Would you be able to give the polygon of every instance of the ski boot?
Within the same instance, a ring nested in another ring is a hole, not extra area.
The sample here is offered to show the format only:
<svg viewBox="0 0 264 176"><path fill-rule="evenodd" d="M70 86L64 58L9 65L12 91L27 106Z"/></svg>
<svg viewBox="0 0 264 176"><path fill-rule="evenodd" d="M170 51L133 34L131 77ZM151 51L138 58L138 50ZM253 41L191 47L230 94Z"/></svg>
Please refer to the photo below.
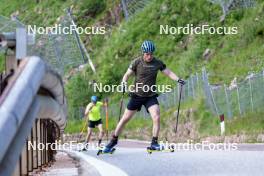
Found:
<svg viewBox="0 0 264 176"><path fill-rule="evenodd" d="M113 136L113 137L110 142L107 146L104 147L106 148L100 149L99 150L97 153L97 155L104 154L113 154L113 153L116 149L113 147L117 144L118 140L118 137Z"/></svg>

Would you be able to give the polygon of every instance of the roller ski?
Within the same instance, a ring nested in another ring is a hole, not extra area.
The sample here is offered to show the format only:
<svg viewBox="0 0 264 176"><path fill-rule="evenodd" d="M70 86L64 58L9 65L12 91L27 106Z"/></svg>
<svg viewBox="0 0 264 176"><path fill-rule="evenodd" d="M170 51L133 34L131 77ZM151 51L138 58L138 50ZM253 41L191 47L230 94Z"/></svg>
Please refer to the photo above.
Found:
<svg viewBox="0 0 264 176"><path fill-rule="evenodd" d="M82 148L77 151L82 152L88 151L89 143L84 143L84 146ZM101 145L102 140L100 139L98 142L96 149L97 148L99 150L103 148Z"/></svg>
<svg viewBox="0 0 264 176"><path fill-rule="evenodd" d="M110 142L106 147L102 148L99 149L97 153L97 157L98 156L101 154L113 154L116 149L114 147L117 143L118 139L117 137L113 137Z"/></svg>
<svg viewBox="0 0 264 176"><path fill-rule="evenodd" d="M147 147L147 152L150 154L152 154L152 152L174 152L174 148L173 147L165 148L165 147L160 145L157 143L155 144L151 144L151 146L149 147Z"/></svg>
<svg viewBox="0 0 264 176"><path fill-rule="evenodd" d="M98 150L97 155L99 156L101 154L113 154L116 149L114 148L110 148L104 147L106 148L102 148Z"/></svg>
<svg viewBox="0 0 264 176"><path fill-rule="evenodd" d="M87 151L89 144L88 143L84 143L82 148L81 149L79 148L80 149L77 148L78 153L79 152L83 152Z"/></svg>

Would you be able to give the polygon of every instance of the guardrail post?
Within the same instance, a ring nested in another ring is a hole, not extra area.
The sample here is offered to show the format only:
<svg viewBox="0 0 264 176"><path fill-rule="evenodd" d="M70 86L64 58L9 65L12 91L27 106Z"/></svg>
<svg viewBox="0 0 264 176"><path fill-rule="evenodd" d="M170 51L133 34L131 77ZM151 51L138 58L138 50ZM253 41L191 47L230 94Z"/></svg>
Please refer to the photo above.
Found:
<svg viewBox="0 0 264 176"><path fill-rule="evenodd" d="M27 145L25 145L22 151L21 156L21 175L27 175L28 169L27 170L28 164L27 160L28 162L27 151Z"/></svg>
<svg viewBox="0 0 264 176"><path fill-rule="evenodd" d="M35 124L36 128L35 129L36 137L35 141L36 139L36 147L37 145L36 150L36 161L35 159L36 165L36 169L40 168L38 167L39 153L38 146L40 146L39 143L38 126L38 119L36 119Z"/></svg>
<svg viewBox="0 0 264 176"><path fill-rule="evenodd" d="M37 120L37 125L36 123L37 127L37 142L41 148L42 147L44 146L42 144L41 146L41 142L40 138L41 140L40 131L40 120ZM38 150L37 155L37 163L38 169L41 169L41 150L38 149L37 152Z"/></svg>
<svg viewBox="0 0 264 176"><path fill-rule="evenodd" d="M60 130L60 140L61 142L59 143L63 144L64 142L64 136L63 138L64 134L64 130Z"/></svg>
<svg viewBox="0 0 264 176"><path fill-rule="evenodd" d="M47 134L46 135L47 131L47 123L45 119L44 124L44 134L43 132L44 138L44 143L47 143L47 138L46 140ZM44 150L44 161L46 167L47 165L47 152L48 151Z"/></svg>
<svg viewBox="0 0 264 176"><path fill-rule="evenodd" d="M6 41L8 49L9 48L11 48L7 53L5 63L6 63L5 68L5 74L8 75L17 69L18 63L16 57L16 34L14 33L9 33L5 34L2 34L0 37L1 37L1 41Z"/></svg>
<svg viewBox="0 0 264 176"><path fill-rule="evenodd" d="M17 61L15 57L15 55L7 55L6 59L5 63L6 61L6 69L5 71L6 75L7 75L16 70L17 68Z"/></svg>
<svg viewBox="0 0 264 176"><path fill-rule="evenodd" d="M0 37L1 37L1 41L6 41L8 49L9 48L13 51L9 51L7 56L6 59L6 67L5 74L7 75L14 71L18 68L18 60L22 59L22 58L26 57L27 51L27 45L28 41L27 40L27 36L26 29L21 27L20 28L16 28L16 32L3 34ZM3 44L1 43L0 43L1 46ZM6 47L6 46L2 46L5 47Z"/></svg>
<svg viewBox="0 0 264 176"><path fill-rule="evenodd" d="M46 143L50 142L49 137L49 132L51 131L49 119L48 121L47 134L46 139L47 137ZM51 159L50 158L50 154L49 150L46 150L47 154L48 161L49 167L51 163L50 164Z"/></svg>
<svg viewBox="0 0 264 176"><path fill-rule="evenodd" d="M36 121L33 126L33 138L32 143L36 145L36 151L34 148L33 151L33 162L32 160L33 164L33 169L37 169L37 128L36 130L37 125L36 127Z"/></svg>
<svg viewBox="0 0 264 176"><path fill-rule="evenodd" d="M33 170L33 151L31 147L30 147L28 143L30 142L31 144L33 141L33 129L31 129L31 133L29 134L27 144L26 143L27 147L28 154L27 152L28 156L28 163L27 168L28 166L28 172L34 171Z"/></svg>
<svg viewBox="0 0 264 176"><path fill-rule="evenodd" d="M40 142L43 144L45 144L43 140L43 120L42 119L38 120L40 121ZM43 165L44 164L43 161L43 153L44 155L43 151L42 149L40 157L41 159L41 169Z"/></svg>
<svg viewBox="0 0 264 176"><path fill-rule="evenodd" d="M19 159L13 172L12 176L19 176L20 174L20 159Z"/></svg>
<svg viewBox="0 0 264 176"><path fill-rule="evenodd" d="M50 127L50 123L51 122L47 121L47 125L46 138L46 143L49 142L50 142L49 139L49 133L51 129ZM49 150L46 150L47 157L47 161L50 166L50 160L51 162Z"/></svg>

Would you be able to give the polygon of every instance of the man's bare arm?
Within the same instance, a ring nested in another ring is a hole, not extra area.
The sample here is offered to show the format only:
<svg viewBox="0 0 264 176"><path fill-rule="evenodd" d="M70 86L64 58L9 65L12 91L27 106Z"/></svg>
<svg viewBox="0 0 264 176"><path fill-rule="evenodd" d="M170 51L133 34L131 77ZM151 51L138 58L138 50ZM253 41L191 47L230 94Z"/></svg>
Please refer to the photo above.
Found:
<svg viewBox="0 0 264 176"><path fill-rule="evenodd" d="M163 70L162 73L167 76L173 80L178 81L179 79L179 77L169 69L167 68Z"/></svg>
<svg viewBox="0 0 264 176"><path fill-rule="evenodd" d="M122 79L122 82L127 82L129 77L134 73L133 70L132 70L129 68L128 68Z"/></svg>
<svg viewBox="0 0 264 176"><path fill-rule="evenodd" d="M85 116L87 116L92 108L94 106L90 103L89 103L86 108L85 112Z"/></svg>

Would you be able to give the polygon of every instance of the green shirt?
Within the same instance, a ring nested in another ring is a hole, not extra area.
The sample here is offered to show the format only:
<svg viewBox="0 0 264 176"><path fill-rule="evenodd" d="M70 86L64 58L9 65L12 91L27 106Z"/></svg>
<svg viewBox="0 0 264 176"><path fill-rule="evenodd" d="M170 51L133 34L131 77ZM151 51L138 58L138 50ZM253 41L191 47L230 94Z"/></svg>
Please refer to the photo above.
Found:
<svg viewBox="0 0 264 176"><path fill-rule="evenodd" d="M92 121L97 121L101 119L101 116L100 109L103 104L103 103L98 101L98 103L97 101L95 105L93 105L93 106L89 113L89 120Z"/></svg>

